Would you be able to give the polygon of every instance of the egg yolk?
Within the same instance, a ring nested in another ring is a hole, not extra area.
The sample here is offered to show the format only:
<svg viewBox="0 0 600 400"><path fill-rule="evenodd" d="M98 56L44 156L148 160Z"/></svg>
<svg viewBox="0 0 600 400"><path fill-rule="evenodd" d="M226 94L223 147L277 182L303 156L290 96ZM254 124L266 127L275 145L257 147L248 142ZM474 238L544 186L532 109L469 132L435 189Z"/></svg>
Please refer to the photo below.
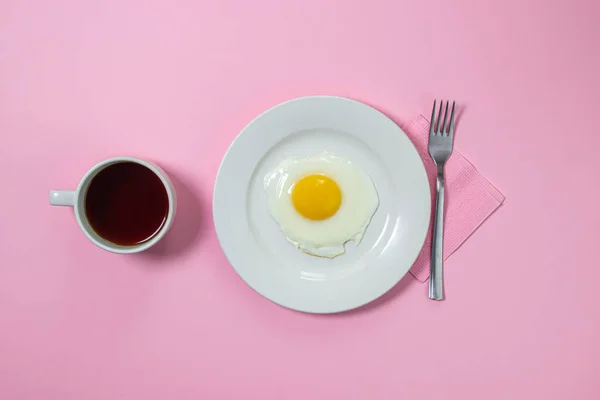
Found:
<svg viewBox="0 0 600 400"><path fill-rule="evenodd" d="M342 194L340 189L336 182L325 175L316 174L307 176L301 179L293 186L291 195L292 203L297 212L307 219L314 220L324 220L331 217L336 213L340 206L342 201Z"/></svg>

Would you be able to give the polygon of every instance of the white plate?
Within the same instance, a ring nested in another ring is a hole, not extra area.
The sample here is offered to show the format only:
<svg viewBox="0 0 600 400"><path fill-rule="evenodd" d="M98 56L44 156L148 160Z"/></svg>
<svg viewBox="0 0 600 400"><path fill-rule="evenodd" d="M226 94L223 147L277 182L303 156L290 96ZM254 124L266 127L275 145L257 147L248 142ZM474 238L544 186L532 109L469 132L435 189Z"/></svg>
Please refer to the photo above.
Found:
<svg viewBox="0 0 600 400"><path fill-rule="evenodd" d="M416 149L401 129L382 113L362 103L339 97L317 96L296 99L278 105L263 113L246 126L228 149L218 172L213 196L213 214L217 235L226 256L240 277L253 289L273 302L298 311L317 313L335 313L359 307L381 296L395 285L408 271L422 248L430 220L430 191L425 169ZM314 155L326 150L350 160L369 174L378 190L380 204L360 245L346 244L346 253L334 259L322 259L304 254L287 241L268 212L262 178L285 158Z"/></svg>

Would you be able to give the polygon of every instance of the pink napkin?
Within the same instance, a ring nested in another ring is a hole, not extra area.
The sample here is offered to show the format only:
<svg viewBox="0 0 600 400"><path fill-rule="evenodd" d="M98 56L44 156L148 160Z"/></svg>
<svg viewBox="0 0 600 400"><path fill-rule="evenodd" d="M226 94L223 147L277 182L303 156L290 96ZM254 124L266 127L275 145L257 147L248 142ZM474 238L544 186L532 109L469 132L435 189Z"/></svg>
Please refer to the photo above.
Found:
<svg viewBox="0 0 600 400"><path fill-rule="evenodd" d="M503 202L505 198L492 184L485 179L467 159L454 149L453 153L446 165L445 171L446 183L445 199L446 205L444 239L444 260L451 256ZM403 125L403 129L417 149L424 163L429 178L432 191L432 200L435 199L436 173L436 167L427 150L429 131L429 121L421 115ZM418 281L425 282L429 277L430 266L431 234L433 220L432 216L430 228L423 248L410 272ZM431 205L436 206L433 200Z"/></svg>

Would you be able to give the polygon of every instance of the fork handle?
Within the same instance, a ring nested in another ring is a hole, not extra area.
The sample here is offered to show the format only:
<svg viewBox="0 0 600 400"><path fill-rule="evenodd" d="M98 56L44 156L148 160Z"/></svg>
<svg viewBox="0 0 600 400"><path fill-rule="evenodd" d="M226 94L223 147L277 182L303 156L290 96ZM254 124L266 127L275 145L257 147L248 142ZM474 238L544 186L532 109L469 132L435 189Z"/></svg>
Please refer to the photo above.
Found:
<svg viewBox="0 0 600 400"><path fill-rule="evenodd" d="M444 193L445 189L444 174L444 170L443 166L438 166L436 190L436 203L434 219L431 255L430 277L429 288L429 298L433 300L443 300L444 296L443 287L443 241L444 219Z"/></svg>

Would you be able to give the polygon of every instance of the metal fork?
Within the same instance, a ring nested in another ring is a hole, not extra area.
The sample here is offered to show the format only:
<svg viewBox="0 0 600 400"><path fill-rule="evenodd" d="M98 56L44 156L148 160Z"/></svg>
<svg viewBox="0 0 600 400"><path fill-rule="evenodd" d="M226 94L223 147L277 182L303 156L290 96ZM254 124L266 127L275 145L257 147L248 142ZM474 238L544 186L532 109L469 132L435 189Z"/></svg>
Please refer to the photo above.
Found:
<svg viewBox="0 0 600 400"><path fill-rule="evenodd" d="M444 188L445 184L444 173L445 164L452 152L453 144L454 118L455 104L453 100L449 124L446 124L448 113L449 102L447 100L442 121L442 111L444 104L443 100L441 101L437 121L435 120L436 108L436 101L434 101L430 125L430 132L428 150L431 157L437 166L436 203L433 231L431 258L429 292L429 298L433 300L443 300L444 296L443 283L443 241L444 219Z"/></svg>

